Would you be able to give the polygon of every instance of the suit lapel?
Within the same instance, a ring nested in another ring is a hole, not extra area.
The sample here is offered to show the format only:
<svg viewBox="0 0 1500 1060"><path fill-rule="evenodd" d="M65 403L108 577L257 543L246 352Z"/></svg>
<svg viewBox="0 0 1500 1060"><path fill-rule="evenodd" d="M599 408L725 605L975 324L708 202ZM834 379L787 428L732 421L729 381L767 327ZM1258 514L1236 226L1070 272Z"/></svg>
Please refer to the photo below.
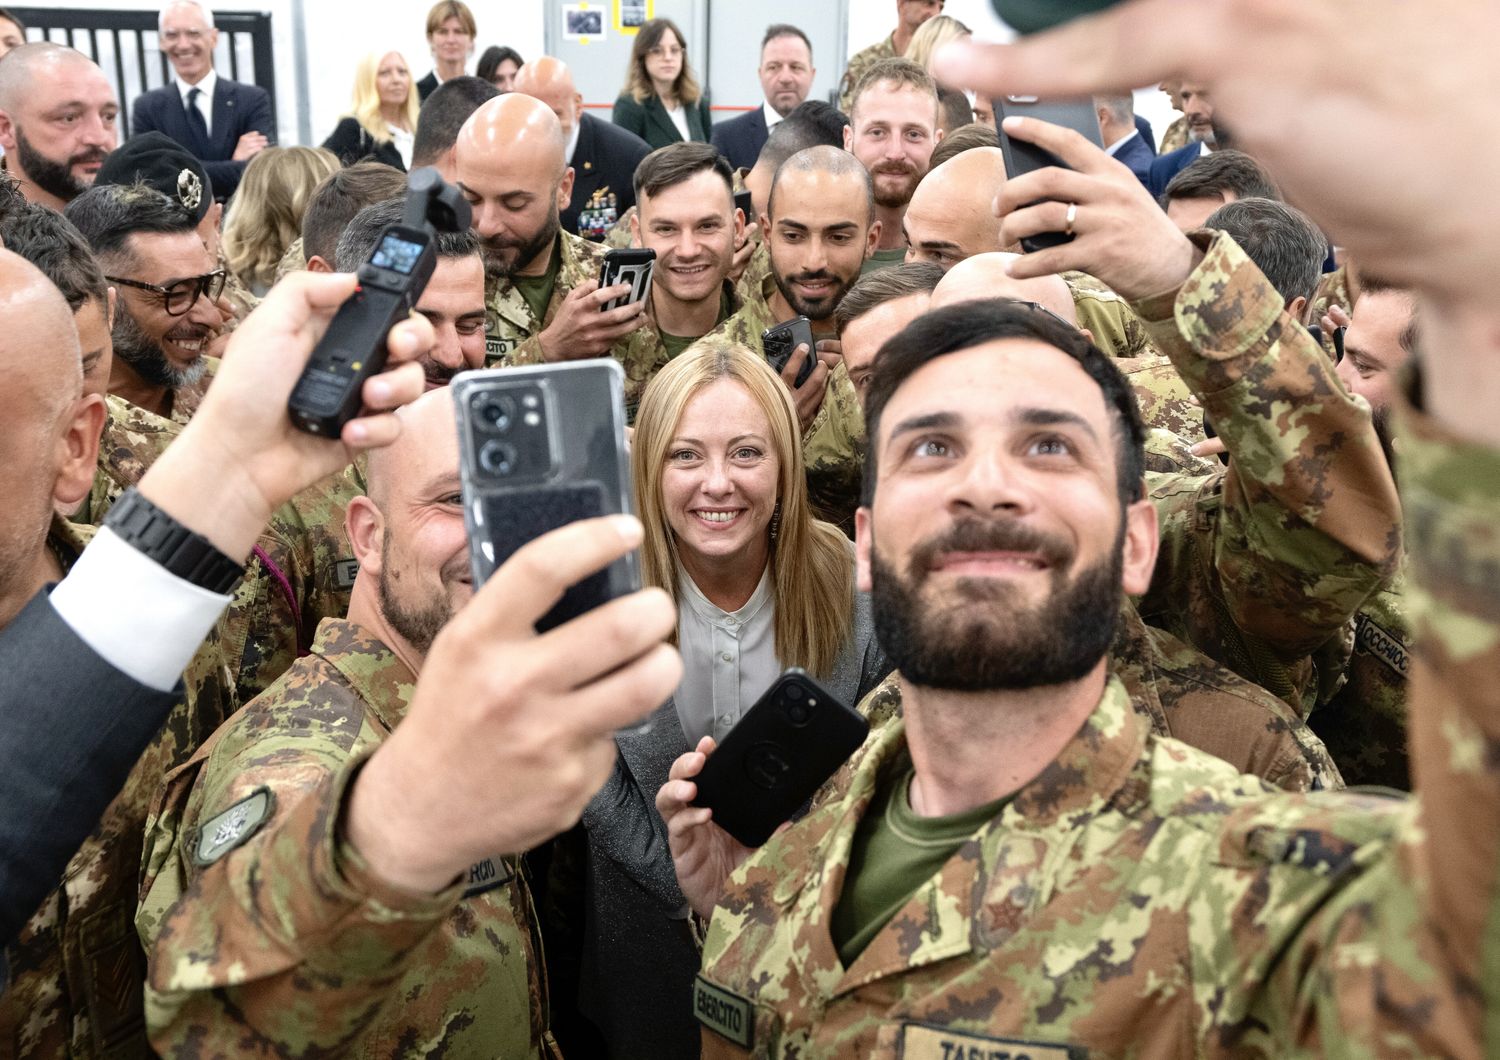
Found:
<svg viewBox="0 0 1500 1060"><path fill-rule="evenodd" d="M577 209L584 208L600 181L600 163L596 141L594 119L586 114L580 114L579 139L573 158L570 162L574 169L574 187L571 204Z"/></svg>
<svg viewBox="0 0 1500 1060"><path fill-rule="evenodd" d="M648 119L652 121L673 140L681 140L681 133L669 116L659 96L651 96L646 103Z"/></svg>
<svg viewBox="0 0 1500 1060"><path fill-rule="evenodd" d="M210 134L214 146L222 150L226 158L232 156L236 137L234 131L235 110L237 103L237 94L234 90L231 82L220 76L216 82L212 110L213 116Z"/></svg>

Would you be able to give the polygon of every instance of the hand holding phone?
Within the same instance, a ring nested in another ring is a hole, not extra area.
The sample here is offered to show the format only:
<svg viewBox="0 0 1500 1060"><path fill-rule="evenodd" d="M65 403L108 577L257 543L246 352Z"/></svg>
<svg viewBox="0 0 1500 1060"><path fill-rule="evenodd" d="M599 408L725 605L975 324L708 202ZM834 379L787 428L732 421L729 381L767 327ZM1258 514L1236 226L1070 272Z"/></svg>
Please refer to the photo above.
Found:
<svg viewBox="0 0 1500 1060"><path fill-rule="evenodd" d="M997 130L1008 181L1047 167L1071 168L1066 162L1051 152L1035 144L1008 135L1004 128L1004 118L1017 116L1032 118L1076 131L1096 146L1103 148L1102 137L1095 108L1091 99L1068 101L1041 101L1037 97L1009 95L995 98L993 102L997 123ZM1030 253L1071 242L1074 237L1070 230L1032 235L1019 240L1023 251Z"/></svg>
<svg viewBox="0 0 1500 1060"><path fill-rule="evenodd" d="M601 290L624 283L630 285L631 289L627 295L606 302L600 307L602 312L644 301L650 291L656 255L655 249L627 248L607 251L601 266L599 285Z"/></svg>
<svg viewBox="0 0 1500 1060"><path fill-rule="evenodd" d="M799 347L806 346L807 355L793 385L798 389L806 382L816 365L815 344L809 318L798 316L791 320L762 331L762 342L764 354L771 367L779 374L784 373L788 364Z"/></svg>

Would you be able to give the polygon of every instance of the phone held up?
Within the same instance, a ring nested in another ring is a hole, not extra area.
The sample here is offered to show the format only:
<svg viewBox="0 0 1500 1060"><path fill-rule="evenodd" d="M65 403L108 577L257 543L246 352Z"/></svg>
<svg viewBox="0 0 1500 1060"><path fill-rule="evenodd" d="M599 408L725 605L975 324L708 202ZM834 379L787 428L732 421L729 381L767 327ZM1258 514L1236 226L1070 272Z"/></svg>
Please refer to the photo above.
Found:
<svg viewBox="0 0 1500 1060"><path fill-rule="evenodd" d="M808 351L793 386L801 387L807 380L816 365L816 349L809 319L804 316L797 316L791 320L762 331L762 341L764 354L769 364L778 374L782 373L799 346L806 345Z"/></svg>
<svg viewBox="0 0 1500 1060"><path fill-rule="evenodd" d="M1031 118L1074 130L1102 149L1102 137L1094 104L1091 99L1071 101L1044 101L1032 96L998 96L993 101L999 139L1008 180L1046 167L1071 168L1054 154L1029 142L1009 137L1003 129L1003 119L1014 116ZM1039 233L1021 240L1022 251L1030 253L1072 242L1073 236L1064 232Z"/></svg>
<svg viewBox="0 0 1500 1060"><path fill-rule="evenodd" d="M468 372L456 376L452 384L459 433L461 487L475 589L522 546L541 535L582 519L632 512L623 391L623 371L613 359ZM642 586L635 552L568 589L560 601L535 626L541 633Z"/></svg>
<svg viewBox="0 0 1500 1060"><path fill-rule="evenodd" d="M865 718L816 683L803 669L793 667L784 672L724 738L695 779L698 794L693 804L713 810L713 821L744 845L757 848L811 799L864 742L870 728Z"/></svg>
<svg viewBox="0 0 1500 1060"><path fill-rule="evenodd" d="M649 295L653 275L656 253L654 249L627 248L607 250L601 268L599 284L601 289L624 283L631 284L631 291L626 295L609 301L601 307L601 312L640 302Z"/></svg>

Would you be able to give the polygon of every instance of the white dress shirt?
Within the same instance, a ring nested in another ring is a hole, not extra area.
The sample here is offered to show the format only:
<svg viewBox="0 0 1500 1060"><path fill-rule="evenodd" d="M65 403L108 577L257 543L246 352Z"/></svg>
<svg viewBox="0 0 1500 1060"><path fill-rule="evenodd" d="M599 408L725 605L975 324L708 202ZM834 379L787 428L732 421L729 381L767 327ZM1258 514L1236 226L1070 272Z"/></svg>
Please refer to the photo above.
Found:
<svg viewBox="0 0 1500 1060"><path fill-rule="evenodd" d="M405 167L410 170L414 138L414 133L388 124L388 131Z"/></svg>
<svg viewBox="0 0 1500 1060"><path fill-rule="evenodd" d="M195 85L190 85L174 75L174 80L179 90L185 110L190 105L188 97L192 89L196 88L201 91L196 100L196 106L204 120L206 128L211 136L213 129L213 100L217 79L216 72L211 68L206 76Z"/></svg>
<svg viewBox="0 0 1500 1060"><path fill-rule="evenodd" d="M691 141L692 137L685 109L680 102L674 107L666 109L666 113L677 128L684 141Z"/></svg>
<svg viewBox="0 0 1500 1060"><path fill-rule="evenodd" d="M1134 138L1138 138L1140 135L1138 129L1132 129L1126 136L1121 138L1106 148L1106 152L1109 156L1113 157L1127 144Z"/></svg>
<svg viewBox="0 0 1500 1060"><path fill-rule="evenodd" d="M777 112L768 101L765 101L762 108L766 127L768 133L777 125L784 120L782 115Z"/></svg>
<svg viewBox="0 0 1500 1060"><path fill-rule="evenodd" d="M711 735L719 742L775 681L782 669L775 652L773 589L769 562L749 600L737 612L724 612L702 593L684 569L678 565L679 626L677 635L684 664L684 676L673 700L689 746L695 746L703 735Z"/></svg>

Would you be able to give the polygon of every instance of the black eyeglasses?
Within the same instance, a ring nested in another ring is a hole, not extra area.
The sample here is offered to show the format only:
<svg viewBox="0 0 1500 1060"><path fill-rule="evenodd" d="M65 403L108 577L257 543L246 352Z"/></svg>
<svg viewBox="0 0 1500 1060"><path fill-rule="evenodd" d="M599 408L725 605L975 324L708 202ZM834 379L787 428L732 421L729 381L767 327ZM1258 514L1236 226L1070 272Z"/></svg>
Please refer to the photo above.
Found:
<svg viewBox="0 0 1500 1060"><path fill-rule="evenodd" d="M1022 307L1039 312L1074 331L1079 330L1078 325L1067 320L1051 309L1039 303L1028 300L1002 297L995 300Z"/></svg>
<svg viewBox="0 0 1500 1060"><path fill-rule="evenodd" d="M227 271L221 269L199 276L176 280L166 285L151 284L114 276L104 277L109 282L152 292L161 299L166 312L172 316L180 316L188 312L200 297L207 297L210 302L216 301L222 293L227 281Z"/></svg>

